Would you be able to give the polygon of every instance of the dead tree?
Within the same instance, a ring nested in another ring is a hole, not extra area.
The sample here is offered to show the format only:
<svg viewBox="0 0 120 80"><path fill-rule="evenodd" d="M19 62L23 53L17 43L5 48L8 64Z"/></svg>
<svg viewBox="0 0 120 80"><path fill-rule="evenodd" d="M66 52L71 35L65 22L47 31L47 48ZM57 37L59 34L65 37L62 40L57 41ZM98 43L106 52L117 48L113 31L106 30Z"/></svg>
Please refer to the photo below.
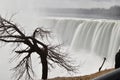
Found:
<svg viewBox="0 0 120 80"><path fill-rule="evenodd" d="M49 45L45 42L48 41L49 43L50 34L51 32L42 28L36 28L33 32L33 34L29 36L25 35L25 34L22 29L11 21L5 19L1 17L0 18L0 41L3 42L8 43L12 43L16 44L16 48L14 50L16 53L15 59L22 58L19 62L12 70L14 70L14 74L15 80L19 80L23 77L25 77L25 80L33 80L34 75L34 71L32 67L32 63L31 54L35 54L35 53L40 56L40 60L42 65L42 79L45 80L47 79L48 73L48 66L51 65L49 66L53 67L52 63L55 63L64 68L68 71L74 72L74 67L70 65L70 60L68 59L66 54L62 54L60 50L59 51L60 47L58 44L57 46ZM21 45L25 45L24 49L18 49ZM24 54L24 58L23 56Z"/></svg>

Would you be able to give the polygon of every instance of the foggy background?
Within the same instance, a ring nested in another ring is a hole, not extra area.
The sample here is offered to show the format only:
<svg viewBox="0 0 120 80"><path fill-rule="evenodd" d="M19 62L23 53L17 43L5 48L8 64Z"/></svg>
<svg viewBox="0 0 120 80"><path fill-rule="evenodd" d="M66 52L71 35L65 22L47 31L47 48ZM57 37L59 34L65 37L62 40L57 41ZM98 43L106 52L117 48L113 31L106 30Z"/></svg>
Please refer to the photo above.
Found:
<svg viewBox="0 0 120 80"><path fill-rule="evenodd" d="M40 11L44 11L47 12L46 10L49 8L63 8L61 9L70 8L78 9L81 8L87 9L94 8L103 8L108 9L113 6L116 5L120 6L120 0L0 0L0 15L4 17L5 18L9 19L11 15L15 14L14 18L13 16L13 21L16 22L25 28L25 31L28 32L32 31L35 27L39 25L38 23L41 16L41 15L44 16L49 14L47 13L40 14L43 13ZM11 57L9 53L11 52L11 46L9 45L5 45L7 46L0 47L0 80L10 80L10 74L9 69L11 68L9 62L10 57ZM73 11L75 10L71 11L74 13ZM74 14L73 17L75 16Z"/></svg>
<svg viewBox="0 0 120 80"><path fill-rule="evenodd" d="M120 0L10 0L12 1L8 0L0 0L0 11L2 15L3 12L7 14L9 12L14 13L18 12L19 13L21 11L27 11L25 12L33 10L40 8L110 8L112 6L116 5L120 5Z"/></svg>
<svg viewBox="0 0 120 80"><path fill-rule="evenodd" d="M82 14L81 15L85 13L84 12L85 11L80 10L83 9L88 10L92 8L92 9L96 9L97 10L98 8L103 9L103 8L107 10L108 9L111 7L116 6L114 5L119 6L120 6L120 0L10 0L12 1L8 0L0 0L0 14L3 16L9 16L13 14L18 14L16 15L25 14L21 16L25 16L24 17L31 15L33 15L30 17L47 16L45 15L54 16L62 16L66 17L68 14L68 17L83 17L78 15ZM106 12L109 13L111 12L118 13L114 11ZM99 12L99 10L97 11L93 11L95 12ZM89 11L86 13L90 13ZM93 16L92 16L90 17L95 17ZM63 12L66 11L65 13ZM80 12L78 12L79 10ZM103 10L102 12L104 12ZM83 12L83 13L80 13L82 12ZM26 16L24 15L26 14Z"/></svg>

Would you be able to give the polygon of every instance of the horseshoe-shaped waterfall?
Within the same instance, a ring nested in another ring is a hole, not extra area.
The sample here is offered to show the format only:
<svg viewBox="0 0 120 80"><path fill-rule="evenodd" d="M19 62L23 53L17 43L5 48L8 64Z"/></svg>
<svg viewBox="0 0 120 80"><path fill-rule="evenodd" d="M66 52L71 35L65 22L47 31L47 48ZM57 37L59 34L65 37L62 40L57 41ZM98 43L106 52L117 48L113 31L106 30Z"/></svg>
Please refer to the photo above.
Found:
<svg viewBox="0 0 120 80"><path fill-rule="evenodd" d="M101 58L101 62L100 60L99 65L95 63L94 65L97 65L97 70L101 64L104 57L107 59L107 62L110 62L110 67L114 67L114 59L115 55L119 48L120 44L120 22L119 20L115 20L99 19L88 19L70 18L48 18L43 22L45 22L43 26L48 26L52 28L57 34L58 39L65 45L63 46L69 46L69 49L75 51L73 54L73 55L77 55L78 58L86 57L84 56L87 55L87 54L93 56L91 55L96 55ZM96 59L94 56L92 57L94 62L92 63L99 61L99 60L96 56ZM86 54L82 56L77 54L82 54L81 51L82 51L84 50ZM79 59L76 61L80 62ZM90 58L89 62L91 60ZM108 66L104 67L107 68L107 67ZM75 59L77 59L76 57ZM87 62L86 63L87 65Z"/></svg>

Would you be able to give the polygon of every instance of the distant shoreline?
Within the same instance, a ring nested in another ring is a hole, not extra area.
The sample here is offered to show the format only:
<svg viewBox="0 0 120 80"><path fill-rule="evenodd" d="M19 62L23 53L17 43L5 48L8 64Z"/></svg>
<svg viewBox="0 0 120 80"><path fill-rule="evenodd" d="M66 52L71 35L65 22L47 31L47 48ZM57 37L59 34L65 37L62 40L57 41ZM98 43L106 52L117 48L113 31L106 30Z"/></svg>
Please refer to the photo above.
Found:
<svg viewBox="0 0 120 80"><path fill-rule="evenodd" d="M112 6L112 7L108 9L100 8L93 8L89 9L77 8L51 8L39 9L38 12L40 14L44 14L49 17L68 17L83 18L90 18L105 19L111 19L120 20L120 6Z"/></svg>

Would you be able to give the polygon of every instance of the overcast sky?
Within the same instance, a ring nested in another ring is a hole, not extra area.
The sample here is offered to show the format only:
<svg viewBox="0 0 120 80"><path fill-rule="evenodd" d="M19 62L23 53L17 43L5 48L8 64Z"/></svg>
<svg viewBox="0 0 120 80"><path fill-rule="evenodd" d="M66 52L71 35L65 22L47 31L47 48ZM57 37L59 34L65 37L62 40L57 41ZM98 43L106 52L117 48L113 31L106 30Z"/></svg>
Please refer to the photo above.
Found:
<svg viewBox="0 0 120 80"><path fill-rule="evenodd" d="M113 5L120 5L120 0L0 0L0 8L3 9L23 9L27 8L28 9L40 7L51 7L55 8L55 7L59 8L62 7L67 8L65 7L72 8L82 8L80 7L84 8L99 7L109 7Z"/></svg>
<svg viewBox="0 0 120 80"><path fill-rule="evenodd" d="M93 8L97 7L102 8L108 8L114 5L120 5L120 0L0 0L0 14L11 13L13 13L22 11L26 11L26 12L34 10L40 8Z"/></svg>
<svg viewBox="0 0 120 80"><path fill-rule="evenodd" d="M80 7L85 8L98 7L103 7L107 8L113 5L120 5L120 0L41 0L40 4L41 2L41 5L38 4L40 3L36 4L42 7L62 7L67 8L65 7L72 8L82 8Z"/></svg>

